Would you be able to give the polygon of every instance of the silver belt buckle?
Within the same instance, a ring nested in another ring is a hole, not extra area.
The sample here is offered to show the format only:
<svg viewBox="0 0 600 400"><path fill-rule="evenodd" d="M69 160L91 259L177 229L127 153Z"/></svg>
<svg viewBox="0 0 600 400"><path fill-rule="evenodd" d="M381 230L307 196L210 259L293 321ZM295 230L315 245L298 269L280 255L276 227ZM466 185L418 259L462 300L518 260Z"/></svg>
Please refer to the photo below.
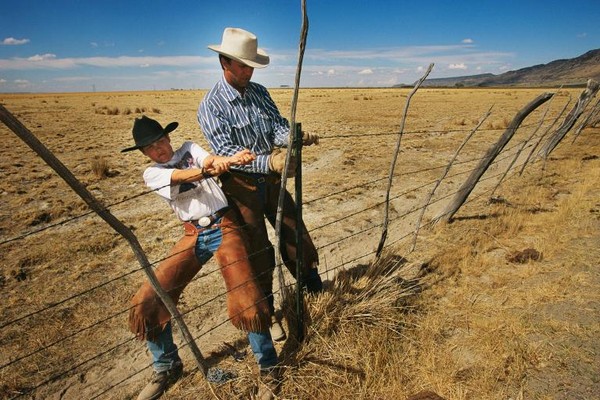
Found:
<svg viewBox="0 0 600 400"><path fill-rule="evenodd" d="M198 221L198 225L203 226L201 227L206 227L210 225L211 225L211 220L210 218L205 216L206 217L201 217Z"/></svg>

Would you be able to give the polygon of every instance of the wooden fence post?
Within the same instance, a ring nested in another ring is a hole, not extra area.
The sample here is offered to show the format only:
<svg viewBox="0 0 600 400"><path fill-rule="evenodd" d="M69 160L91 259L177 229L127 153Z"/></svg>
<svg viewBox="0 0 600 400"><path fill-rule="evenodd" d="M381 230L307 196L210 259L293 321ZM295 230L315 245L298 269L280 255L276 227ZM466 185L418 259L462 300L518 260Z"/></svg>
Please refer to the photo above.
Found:
<svg viewBox="0 0 600 400"><path fill-rule="evenodd" d="M437 222L441 220L448 222L450 220L466 200L482 176L497 156L510 140L524 119L533 111L542 104L551 99L554 93L542 93L517 113L509 125L496 144L489 149L478 165L473 171L467 180L462 185L453 199L443 212L434 220Z"/></svg>
<svg viewBox="0 0 600 400"><path fill-rule="evenodd" d="M561 111L550 125L546 129L544 133L540 135L539 139L536 142L530 151L528 156L524 162L519 172L519 175L522 175L523 171L535 152L537 148L541 143L544 137L550 132L552 128L557 122L565 111L569 104L571 100L566 103Z"/></svg>
<svg viewBox="0 0 600 400"><path fill-rule="evenodd" d="M412 246L410 252L413 252L415 249L418 235L421 224L422 219L426 210L429 205L432 198L442 181L447 175L451 168L454 162L462 149L483 123L489 116L491 114L492 106L481 119L477 125L471 131L463 141L456 151L454 155L446 167L440 178L437 181L433 188L430 192L428 196L424 206L422 207L420 215L417 221L415 231L413 237L413 241Z"/></svg>
<svg viewBox="0 0 600 400"><path fill-rule="evenodd" d="M598 99L596 103L592 108L585 119L575 131L574 136L572 143L574 143L577 138L580 134L583 129L589 126L593 126L595 121L597 120L600 113L600 99Z"/></svg>
<svg viewBox="0 0 600 400"><path fill-rule="evenodd" d="M62 162L48 149L16 118L4 107L0 104L0 120L44 160L85 202L95 212L118 233L125 238L132 249L155 291L179 326L183 336L195 357L200 371L206 376L208 369L204 359L175 304L169 295L160 285L142 248L133 232L114 216L88 191Z"/></svg>
<svg viewBox="0 0 600 400"><path fill-rule="evenodd" d="M546 159L549 155L563 139L567 133L573 126L591 100L596 94L600 87L599 83L592 79L589 79L586 88L581 94L576 104L566 117L563 123L544 145L540 151L539 155Z"/></svg>
<svg viewBox="0 0 600 400"><path fill-rule="evenodd" d="M388 178L388 183L386 193L382 234L376 252L376 257L379 258L383 249L387 237L389 218L389 208L390 194L393 178L396 163L404 130L404 126L407 116L409 105L412 97L423 83L434 67L434 63L431 63L426 71L420 79L416 82L414 87L407 97L403 114L401 121L400 131L398 137L394 154L390 166L390 170Z"/></svg>

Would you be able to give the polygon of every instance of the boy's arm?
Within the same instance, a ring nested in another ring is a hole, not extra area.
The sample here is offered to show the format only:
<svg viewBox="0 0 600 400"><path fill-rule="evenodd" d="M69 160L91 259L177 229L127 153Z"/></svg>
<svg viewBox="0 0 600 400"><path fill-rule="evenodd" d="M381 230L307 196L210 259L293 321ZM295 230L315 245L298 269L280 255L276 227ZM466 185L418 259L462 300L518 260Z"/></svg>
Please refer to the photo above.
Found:
<svg viewBox="0 0 600 400"><path fill-rule="evenodd" d="M179 169L174 169L171 176L171 183L174 184L189 183L217 176L229 170L231 165L243 165L251 162L257 157L250 150L246 149L237 153L230 157L211 155L206 156L202 163L202 168L192 168L183 170Z"/></svg>

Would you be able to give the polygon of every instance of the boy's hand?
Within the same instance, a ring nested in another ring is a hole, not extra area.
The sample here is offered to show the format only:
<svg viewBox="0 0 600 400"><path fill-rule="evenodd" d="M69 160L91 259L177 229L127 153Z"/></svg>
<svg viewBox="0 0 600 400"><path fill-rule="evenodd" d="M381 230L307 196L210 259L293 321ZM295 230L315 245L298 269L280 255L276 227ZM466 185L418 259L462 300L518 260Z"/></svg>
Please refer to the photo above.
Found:
<svg viewBox="0 0 600 400"><path fill-rule="evenodd" d="M205 173L209 174L212 176L217 176L229 170L229 169L232 164L230 157L208 157L204 163L204 169Z"/></svg>
<svg viewBox="0 0 600 400"><path fill-rule="evenodd" d="M244 165L249 163L255 160L257 156L248 149L245 149L235 154L231 157L230 156L231 162L232 164L237 165Z"/></svg>

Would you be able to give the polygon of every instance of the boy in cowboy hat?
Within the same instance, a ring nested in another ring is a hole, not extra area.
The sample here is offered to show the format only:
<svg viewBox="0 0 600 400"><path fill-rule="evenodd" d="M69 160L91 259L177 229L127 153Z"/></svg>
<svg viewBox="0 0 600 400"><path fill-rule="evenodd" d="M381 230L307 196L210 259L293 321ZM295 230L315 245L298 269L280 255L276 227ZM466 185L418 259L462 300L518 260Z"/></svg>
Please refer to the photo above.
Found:
<svg viewBox="0 0 600 400"><path fill-rule="evenodd" d="M208 260L214 255L220 266L227 290L227 303L228 313L233 325L248 332L248 339L261 370L275 369L278 359L269 331L270 321L268 303L256 280L256 273L249 261L247 249L248 241L238 223L237 215L214 178L226 171L233 165L243 165L253 161L256 156L247 149L243 149L230 156L219 156L211 155L195 143L187 141L177 150L172 149L169 134L178 127L178 122L172 122L164 128L156 120L144 116L135 120L133 131L135 145L121 150L126 152L138 149L155 163L144 171L143 175L146 185L167 201L179 219L184 222L184 236L172 249L169 257L160 263L155 273L160 284L176 302L186 286ZM169 313L147 280L133 297L129 318L129 328L140 339L145 340L153 358L153 375L151 381L138 396L138 400L151 400L159 398L171 384L178 380L182 374L183 366L174 343Z"/></svg>
<svg viewBox="0 0 600 400"><path fill-rule="evenodd" d="M251 81L254 69L267 67L270 60L266 52L258 46L257 36L241 28L225 28L221 44L207 46L218 54L223 73L222 77L201 101L197 115L200 126L215 155L230 156L247 147L256 155L256 159L245 165L232 165L231 171L221 176L224 192L229 195L240 210L253 240L251 254L259 254L259 263L267 263L271 271L276 267L273 247L269 240L264 217L274 226L276 217L282 171L285 163L290 127L288 121L282 117L277 107L264 86ZM303 234L303 260L302 285L311 293L322 291L322 282L317 270L318 256L316 249L302 221L296 221L296 206L289 192L285 191L280 250L284 263L292 275L296 278L296 230L301 226ZM274 340L285 339L285 333L274 318L271 332ZM318 135L303 133L303 145L318 144ZM271 310L273 311L272 281L264 283L263 289L269 298ZM292 171L288 171L288 176L292 176Z"/></svg>

